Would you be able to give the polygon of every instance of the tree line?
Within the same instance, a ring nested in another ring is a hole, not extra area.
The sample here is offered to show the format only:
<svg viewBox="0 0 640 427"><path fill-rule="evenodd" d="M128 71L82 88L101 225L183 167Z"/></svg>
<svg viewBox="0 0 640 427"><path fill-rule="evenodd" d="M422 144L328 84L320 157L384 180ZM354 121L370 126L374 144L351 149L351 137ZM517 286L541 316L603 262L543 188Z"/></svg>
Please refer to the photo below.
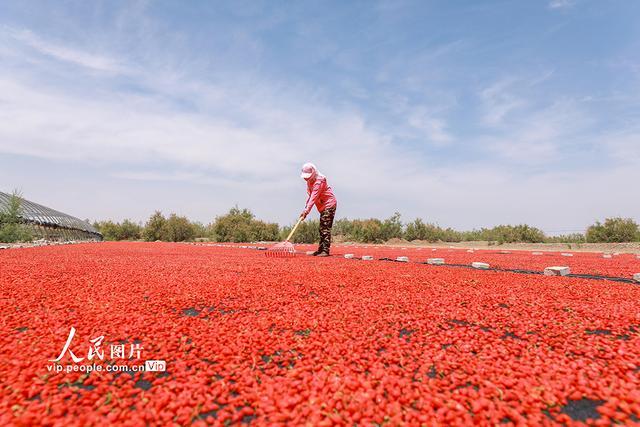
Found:
<svg viewBox="0 0 640 427"><path fill-rule="evenodd" d="M602 223L598 221L589 227L585 233L578 233L556 236L547 236L542 230L526 224L514 225L500 225L490 228L482 228L469 231L461 231L427 222L419 218L409 223L402 223L400 212L386 219L339 219L334 222L332 234L344 241L367 243L383 243L393 239L401 239L409 241L444 242L487 241L497 244L523 242L528 243L599 243L634 242L640 241L640 227L632 218L607 218ZM172 214L167 218L158 210L143 224L125 220L120 223L109 221L96 222L92 224L102 233L106 240L187 241L198 239L206 239L218 242L247 242L283 240L289 233L291 226L280 227L278 224L261 221L248 209L241 209L236 206L227 213L217 217L208 225L191 221L185 217ZM296 243L316 243L319 239L319 221L315 219L302 222L292 240Z"/></svg>
<svg viewBox="0 0 640 427"><path fill-rule="evenodd" d="M517 225L504 225L467 231L460 231L424 221L420 218L408 223L402 223L400 212L386 219L339 219L335 220L332 235L342 240L365 243L383 243L393 239L401 239L409 241L442 242L486 241L498 244L519 242L538 243L611 243L640 241L640 227L633 219L616 217L597 221L584 232L558 236L547 236L542 230L525 224ZM220 242L250 242L283 240L291 230L291 226L280 227L277 223L270 223L257 219L251 211L234 206L226 214L215 217L211 223L206 225L173 213L168 216L159 211L154 212L145 223L139 223L126 219L120 222L109 220L93 222L93 226L108 240L136 240L177 242L203 239ZM7 205L0 209L0 242L30 241L32 237L29 227L21 218L21 195L15 190ZM316 243L319 239L319 220L303 221L293 238L294 243Z"/></svg>

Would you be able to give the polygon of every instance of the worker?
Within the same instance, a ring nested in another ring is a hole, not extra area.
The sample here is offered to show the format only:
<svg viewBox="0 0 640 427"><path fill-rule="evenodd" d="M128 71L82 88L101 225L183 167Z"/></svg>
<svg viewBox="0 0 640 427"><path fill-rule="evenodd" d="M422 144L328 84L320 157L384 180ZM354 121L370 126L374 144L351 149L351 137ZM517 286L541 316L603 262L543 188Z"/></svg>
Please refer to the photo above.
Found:
<svg viewBox="0 0 640 427"><path fill-rule="evenodd" d="M305 163L302 167L301 177L306 180L308 198L305 207L300 216L303 221L315 205L320 214L320 227L319 225L320 241L318 250L313 253L314 256L329 257L331 241L331 231L335 215L337 205L337 201L330 186L328 185L326 177L320 173L314 164L310 163Z"/></svg>

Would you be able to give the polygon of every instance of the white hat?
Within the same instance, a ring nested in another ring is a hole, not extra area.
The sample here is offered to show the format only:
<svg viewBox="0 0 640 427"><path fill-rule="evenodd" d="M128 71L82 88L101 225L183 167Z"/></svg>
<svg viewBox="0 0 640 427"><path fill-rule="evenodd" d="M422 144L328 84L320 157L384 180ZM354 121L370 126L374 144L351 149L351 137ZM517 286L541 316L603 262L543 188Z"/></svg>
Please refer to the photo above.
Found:
<svg viewBox="0 0 640 427"><path fill-rule="evenodd" d="M305 163L302 167L302 169L301 178L306 179L310 178L314 173L315 173L316 169L315 165L311 163Z"/></svg>

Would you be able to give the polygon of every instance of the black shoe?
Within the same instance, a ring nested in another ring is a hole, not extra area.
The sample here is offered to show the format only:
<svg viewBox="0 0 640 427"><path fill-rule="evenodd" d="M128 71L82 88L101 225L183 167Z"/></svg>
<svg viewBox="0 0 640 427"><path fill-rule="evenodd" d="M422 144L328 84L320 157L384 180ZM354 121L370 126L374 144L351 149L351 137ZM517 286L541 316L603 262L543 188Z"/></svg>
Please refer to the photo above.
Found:
<svg viewBox="0 0 640 427"><path fill-rule="evenodd" d="M327 252L320 252L319 254L318 252L318 255L315 256L322 257L328 257L331 255Z"/></svg>
<svg viewBox="0 0 640 427"><path fill-rule="evenodd" d="M316 250L316 251L312 253L312 256L318 256L321 252L320 250Z"/></svg>

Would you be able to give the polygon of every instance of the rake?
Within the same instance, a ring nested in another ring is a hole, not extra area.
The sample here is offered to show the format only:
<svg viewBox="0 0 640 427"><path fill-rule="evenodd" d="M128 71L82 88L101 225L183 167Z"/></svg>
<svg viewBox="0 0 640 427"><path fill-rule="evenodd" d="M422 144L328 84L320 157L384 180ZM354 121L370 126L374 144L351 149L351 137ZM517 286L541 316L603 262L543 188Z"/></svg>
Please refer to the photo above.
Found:
<svg viewBox="0 0 640 427"><path fill-rule="evenodd" d="M266 251L265 254L268 257L291 257L295 256L296 251L292 243L289 242L294 233L299 225L303 220L303 218L299 218L298 222L295 225L291 231L288 236L284 241L273 246Z"/></svg>

